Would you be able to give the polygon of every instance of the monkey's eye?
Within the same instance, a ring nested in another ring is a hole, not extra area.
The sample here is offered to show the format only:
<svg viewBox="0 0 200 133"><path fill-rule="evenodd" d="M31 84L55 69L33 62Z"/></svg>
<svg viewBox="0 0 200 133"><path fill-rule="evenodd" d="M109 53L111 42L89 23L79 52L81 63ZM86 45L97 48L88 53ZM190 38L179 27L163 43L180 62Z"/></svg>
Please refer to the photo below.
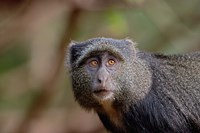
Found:
<svg viewBox="0 0 200 133"><path fill-rule="evenodd" d="M113 59L109 59L107 63L105 64L110 67L111 66L115 65L116 63L117 62Z"/></svg>
<svg viewBox="0 0 200 133"><path fill-rule="evenodd" d="M94 60L91 60L89 63L90 68L91 67L95 67L94 68L98 66L98 61Z"/></svg>

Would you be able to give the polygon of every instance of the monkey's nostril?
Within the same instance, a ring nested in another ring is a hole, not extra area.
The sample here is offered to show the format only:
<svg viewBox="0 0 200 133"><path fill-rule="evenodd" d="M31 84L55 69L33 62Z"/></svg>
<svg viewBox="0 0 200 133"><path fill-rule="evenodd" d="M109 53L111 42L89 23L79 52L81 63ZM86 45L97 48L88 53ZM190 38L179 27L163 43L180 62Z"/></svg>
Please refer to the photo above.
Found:
<svg viewBox="0 0 200 133"><path fill-rule="evenodd" d="M98 83L102 83L102 80L100 79L98 79Z"/></svg>
<svg viewBox="0 0 200 133"><path fill-rule="evenodd" d="M104 77L97 77L96 80L95 86L104 87L105 87L106 83L106 78Z"/></svg>

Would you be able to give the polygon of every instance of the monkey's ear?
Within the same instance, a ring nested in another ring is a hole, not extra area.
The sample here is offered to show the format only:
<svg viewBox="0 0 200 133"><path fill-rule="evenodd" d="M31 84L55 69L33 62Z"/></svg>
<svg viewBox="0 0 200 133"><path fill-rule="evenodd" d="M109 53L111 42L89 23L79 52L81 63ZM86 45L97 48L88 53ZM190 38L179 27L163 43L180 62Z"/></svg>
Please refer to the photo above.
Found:
<svg viewBox="0 0 200 133"><path fill-rule="evenodd" d="M73 41L71 41L68 46L66 52L65 64L68 69L71 70L73 57L73 52L74 54L73 50L73 46L77 44Z"/></svg>
<svg viewBox="0 0 200 133"><path fill-rule="evenodd" d="M137 43L128 38L125 38L125 41L131 44L135 47L137 46Z"/></svg>
<svg viewBox="0 0 200 133"><path fill-rule="evenodd" d="M69 45L68 49L67 50L67 62L66 62L68 67L70 68L74 66L76 61L77 61L77 60L81 55L81 51L83 51L83 50L86 46L86 44L80 42L76 42L72 41Z"/></svg>
<svg viewBox="0 0 200 133"><path fill-rule="evenodd" d="M70 50L69 48L70 56L70 60L69 60L71 65L75 62L78 57L77 58L79 49L77 47L75 42L71 42L70 45Z"/></svg>
<svg viewBox="0 0 200 133"><path fill-rule="evenodd" d="M128 38L123 39L129 44L130 44L130 47L131 51L135 52L133 53L136 57L137 49L137 43Z"/></svg>

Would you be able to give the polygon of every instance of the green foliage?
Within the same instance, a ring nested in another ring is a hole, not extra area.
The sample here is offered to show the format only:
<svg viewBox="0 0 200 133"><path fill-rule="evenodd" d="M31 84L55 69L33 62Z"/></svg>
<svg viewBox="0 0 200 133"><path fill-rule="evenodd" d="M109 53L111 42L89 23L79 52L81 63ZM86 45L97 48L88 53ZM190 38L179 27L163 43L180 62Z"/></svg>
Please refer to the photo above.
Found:
<svg viewBox="0 0 200 133"><path fill-rule="evenodd" d="M17 109L15 108L22 109L26 109L30 107L37 97L38 97L39 93L38 91L29 91L25 92L19 96L15 97L7 97L7 96L5 97L4 95L0 95L0 110L9 109L9 110L12 109Z"/></svg>
<svg viewBox="0 0 200 133"><path fill-rule="evenodd" d="M127 34L128 30L128 25L127 20L123 12L119 11L111 10L106 14L105 15L105 20L106 20L108 25L105 26L107 27L109 32L112 33L117 36L123 36Z"/></svg>
<svg viewBox="0 0 200 133"><path fill-rule="evenodd" d="M26 52L28 51L25 51L24 47L16 45L16 46L9 49L0 54L0 75L9 71L24 64L28 61L29 57L28 53Z"/></svg>

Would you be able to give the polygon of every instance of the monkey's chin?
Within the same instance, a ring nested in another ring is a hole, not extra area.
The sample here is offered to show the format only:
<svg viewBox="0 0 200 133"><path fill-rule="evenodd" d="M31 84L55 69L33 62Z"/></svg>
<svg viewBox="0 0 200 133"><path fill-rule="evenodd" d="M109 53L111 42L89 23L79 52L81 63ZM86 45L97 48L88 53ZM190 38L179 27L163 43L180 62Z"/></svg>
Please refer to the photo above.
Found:
<svg viewBox="0 0 200 133"><path fill-rule="evenodd" d="M95 98L100 101L111 100L113 99L114 101L114 93L112 91L108 91L104 90L103 91L95 92L94 95Z"/></svg>

